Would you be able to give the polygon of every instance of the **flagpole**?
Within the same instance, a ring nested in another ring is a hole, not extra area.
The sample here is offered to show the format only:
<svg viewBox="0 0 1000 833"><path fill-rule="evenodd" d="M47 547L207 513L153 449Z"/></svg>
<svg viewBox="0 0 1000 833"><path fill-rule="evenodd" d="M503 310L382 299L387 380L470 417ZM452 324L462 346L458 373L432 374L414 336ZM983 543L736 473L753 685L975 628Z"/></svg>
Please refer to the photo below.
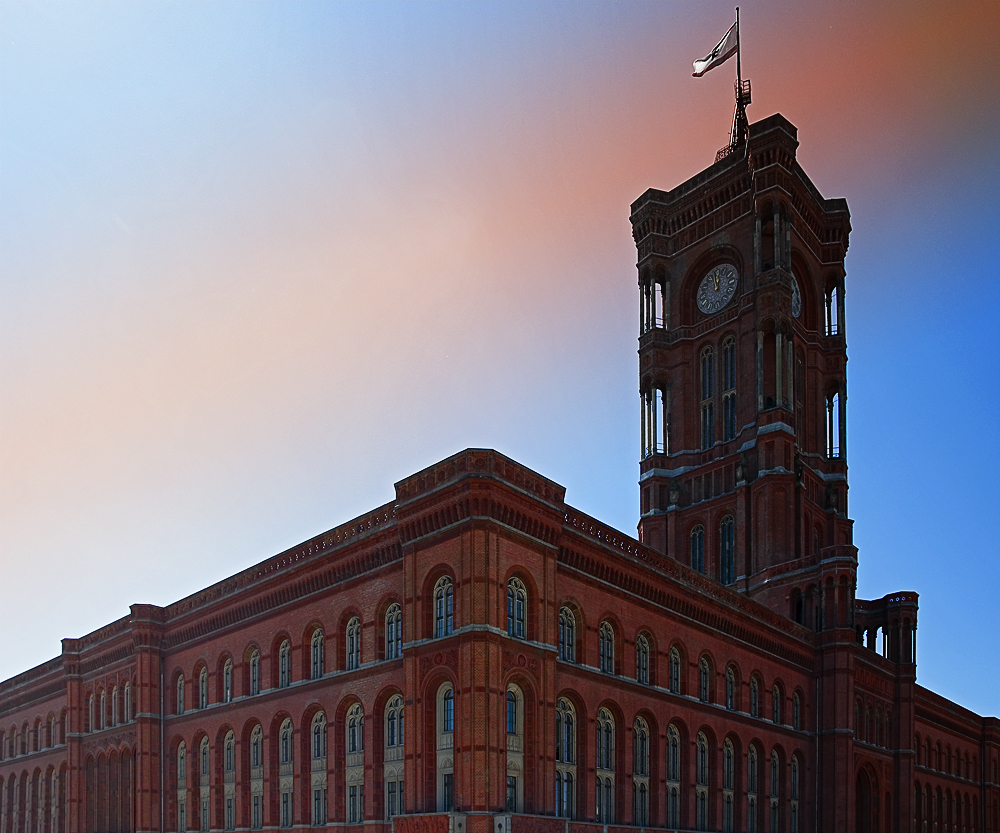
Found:
<svg viewBox="0 0 1000 833"><path fill-rule="evenodd" d="M739 16L739 7L736 7L736 29L737 51L737 68L738 82L740 82L740 89L742 89L741 82L742 78L741 73L740 35Z"/></svg>

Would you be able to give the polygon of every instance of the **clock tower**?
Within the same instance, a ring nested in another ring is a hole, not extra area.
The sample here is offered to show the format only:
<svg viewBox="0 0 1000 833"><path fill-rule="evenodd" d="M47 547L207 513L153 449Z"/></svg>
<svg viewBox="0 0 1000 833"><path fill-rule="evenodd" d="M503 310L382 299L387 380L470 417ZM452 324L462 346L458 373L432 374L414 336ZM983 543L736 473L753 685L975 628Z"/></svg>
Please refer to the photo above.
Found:
<svg viewBox="0 0 1000 833"><path fill-rule="evenodd" d="M779 114L753 124L718 155L713 165L670 191L648 190L631 207L631 223L638 252L640 436L640 541L691 569L739 591L814 630L852 626L856 561L848 512L844 282L850 223L846 200L824 198L796 161L797 129Z"/></svg>

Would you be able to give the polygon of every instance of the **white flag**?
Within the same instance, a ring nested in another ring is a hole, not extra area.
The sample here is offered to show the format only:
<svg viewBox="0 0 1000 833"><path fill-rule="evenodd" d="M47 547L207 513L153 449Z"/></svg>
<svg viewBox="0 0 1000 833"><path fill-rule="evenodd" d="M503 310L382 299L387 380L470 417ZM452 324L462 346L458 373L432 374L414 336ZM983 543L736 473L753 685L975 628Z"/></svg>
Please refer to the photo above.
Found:
<svg viewBox="0 0 1000 833"><path fill-rule="evenodd" d="M737 51L738 37L737 25L735 22L728 32L705 58L693 62L694 71L692 76L699 77L715 67L723 63Z"/></svg>

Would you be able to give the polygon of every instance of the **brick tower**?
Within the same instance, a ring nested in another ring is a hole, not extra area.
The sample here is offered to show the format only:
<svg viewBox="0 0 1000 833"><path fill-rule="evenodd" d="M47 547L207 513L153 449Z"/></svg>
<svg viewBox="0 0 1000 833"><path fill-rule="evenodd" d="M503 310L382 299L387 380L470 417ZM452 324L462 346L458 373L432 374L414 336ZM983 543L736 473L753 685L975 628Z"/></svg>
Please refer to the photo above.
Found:
<svg viewBox="0 0 1000 833"><path fill-rule="evenodd" d="M844 262L851 225L846 201L824 199L796 161L797 129L778 114L751 126L747 135L719 153L713 165L669 192L650 189L632 205L631 219L638 255L640 301L639 378L641 402L640 541L814 629L851 624L856 559L847 507L846 423L846 347L844 331ZM832 598L822 592L828 576L836 576Z"/></svg>

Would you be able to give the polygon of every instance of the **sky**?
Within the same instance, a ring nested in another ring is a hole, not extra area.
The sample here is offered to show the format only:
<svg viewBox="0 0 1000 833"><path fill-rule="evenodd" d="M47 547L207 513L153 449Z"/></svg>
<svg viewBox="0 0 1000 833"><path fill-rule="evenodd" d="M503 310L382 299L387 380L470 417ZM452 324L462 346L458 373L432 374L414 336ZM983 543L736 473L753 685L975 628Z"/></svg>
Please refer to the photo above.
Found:
<svg viewBox="0 0 1000 833"><path fill-rule="evenodd" d="M394 498L393 483L468 446L492 447L567 487L567 502L633 536L638 518L637 280L628 206L649 187L669 189L707 167L729 137L735 68L731 62L695 80L690 63L708 52L734 20L734 6L722 2L618 3L24 3L0 6L0 680L59 655L62 637L79 637L128 613L130 603L168 604ZM752 81L751 122L779 112L799 128L798 160L825 198L847 198L853 219L846 282L850 507L859 554L858 598L919 592L918 682L984 715L1000 713L1000 429L1000 11L992 2L746 2L741 6L743 75Z"/></svg>

